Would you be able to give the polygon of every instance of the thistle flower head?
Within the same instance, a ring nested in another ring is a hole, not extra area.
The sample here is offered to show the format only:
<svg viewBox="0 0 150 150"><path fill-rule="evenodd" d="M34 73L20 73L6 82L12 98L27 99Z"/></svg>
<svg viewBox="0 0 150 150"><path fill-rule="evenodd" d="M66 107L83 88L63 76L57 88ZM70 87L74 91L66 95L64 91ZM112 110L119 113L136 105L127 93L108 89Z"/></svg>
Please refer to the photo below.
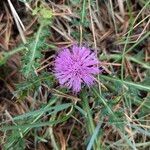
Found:
<svg viewBox="0 0 150 150"><path fill-rule="evenodd" d="M84 47L80 47L76 45L75 45L70 48L71 49L66 48L62 49L59 53L55 60L55 75L58 80L60 84L71 89L76 93L80 91L81 89L82 84L84 83L89 86L93 84L94 82L94 75L98 74L100 71L97 66L99 62L97 58L95 53L90 50L89 48Z"/></svg>

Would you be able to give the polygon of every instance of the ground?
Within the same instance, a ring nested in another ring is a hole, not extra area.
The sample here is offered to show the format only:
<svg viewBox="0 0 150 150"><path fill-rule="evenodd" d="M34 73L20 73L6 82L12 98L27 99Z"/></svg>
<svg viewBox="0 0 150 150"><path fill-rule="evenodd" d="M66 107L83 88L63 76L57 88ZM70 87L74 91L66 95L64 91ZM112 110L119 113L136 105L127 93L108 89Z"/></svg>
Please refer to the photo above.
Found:
<svg viewBox="0 0 150 150"><path fill-rule="evenodd" d="M53 150L76 150L80 149L95 150L150 150L150 144L150 76L150 1L148 0L51 0L1 0L0 3L0 148L6 150L35 150ZM101 71L95 78L95 84L89 87L83 84L80 92L76 93L65 87L61 86L55 75L54 68L54 62L60 51L64 48L70 48L75 44L81 47L88 47L95 53L100 62L98 67Z"/></svg>

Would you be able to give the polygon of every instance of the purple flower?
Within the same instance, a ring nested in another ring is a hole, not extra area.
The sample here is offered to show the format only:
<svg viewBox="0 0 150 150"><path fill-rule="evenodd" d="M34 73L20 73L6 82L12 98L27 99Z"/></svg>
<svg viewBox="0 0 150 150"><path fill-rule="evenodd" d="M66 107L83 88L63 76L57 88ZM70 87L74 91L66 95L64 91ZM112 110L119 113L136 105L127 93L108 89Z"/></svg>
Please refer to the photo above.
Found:
<svg viewBox="0 0 150 150"><path fill-rule="evenodd" d="M76 45L75 45L70 48L71 49L65 48L61 50L55 60L55 75L57 79L58 79L60 84L71 89L76 93L80 91L82 83L84 83L88 85L89 86L93 84L94 82L94 75L98 74L100 71L98 68L99 61L98 60L95 53L93 52L88 48L84 47L80 47Z"/></svg>

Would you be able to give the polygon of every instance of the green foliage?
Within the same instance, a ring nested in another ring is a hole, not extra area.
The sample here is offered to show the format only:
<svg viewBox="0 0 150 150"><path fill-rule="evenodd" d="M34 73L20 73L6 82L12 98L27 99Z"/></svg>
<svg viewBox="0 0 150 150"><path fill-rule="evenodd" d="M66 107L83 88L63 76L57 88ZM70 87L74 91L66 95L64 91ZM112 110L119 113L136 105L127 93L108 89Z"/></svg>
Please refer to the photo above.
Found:
<svg viewBox="0 0 150 150"><path fill-rule="evenodd" d="M70 0L70 1L72 5L76 5L80 3L80 0Z"/></svg>
<svg viewBox="0 0 150 150"><path fill-rule="evenodd" d="M5 52L1 52L0 55L0 66L4 65L9 58L9 54Z"/></svg>
<svg viewBox="0 0 150 150"><path fill-rule="evenodd" d="M26 145L25 147L25 141L23 137L21 139L20 134L20 132L16 130L12 130L11 134L9 133L6 140L6 144L3 146L4 150L12 150L16 149L17 150L21 150L25 149Z"/></svg>
<svg viewBox="0 0 150 150"><path fill-rule="evenodd" d="M101 125L100 122L96 127L89 142L87 148L87 150L91 150L93 145L94 145L94 141L95 141L98 135ZM99 149L101 148L99 147L98 147Z"/></svg>
<svg viewBox="0 0 150 150"><path fill-rule="evenodd" d="M5 132L7 135L7 137L6 142L4 146L6 150L8 149L12 149L12 150L16 148L18 150L20 147L20 149L24 149L25 148L24 137L28 135L29 131L34 128L40 130L41 130L41 127L56 125L59 123L64 122L69 118L71 114L63 114L60 116L52 120L45 121L43 118L46 116L57 115L57 113L58 113L69 108L73 106L73 104L71 103L60 104L60 105L55 104L57 102L58 98L59 97L54 96L53 95L48 104L42 105L40 109L36 110L29 110L29 112L23 114L18 116L14 116L12 119L14 124L12 125L8 125L8 122L1 122L0 126L1 124L0 130ZM55 105L56 106L52 106L54 103Z"/></svg>
<svg viewBox="0 0 150 150"><path fill-rule="evenodd" d="M40 22L45 24L49 24L53 18L53 14L52 10L51 10L44 5L42 3L40 6L35 8L32 12L32 15L37 15L39 18L38 17L39 21Z"/></svg>
<svg viewBox="0 0 150 150"><path fill-rule="evenodd" d="M44 106L40 109L39 110L31 111L22 115L14 117L14 119L13 117L14 121L18 120L22 120L27 119L28 120L30 118L34 118L40 115L40 114L45 115L46 112L48 112L48 115L54 114L60 111L68 108L72 106L72 103L65 103L67 104L63 104L56 106L52 107Z"/></svg>
<svg viewBox="0 0 150 150"><path fill-rule="evenodd" d="M27 95L32 92L34 93L34 91L37 91L39 87L40 87L42 83L48 85L50 88L53 85L54 81L53 82L54 78L51 74L47 73L42 73L41 75L37 76L36 75L29 79L28 79L25 81L16 85L16 90L14 94L14 95L20 99L22 99Z"/></svg>
<svg viewBox="0 0 150 150"><path fill-rule="evenodd" d="M49 115L54 114L56 114L61 111L72 106L72 104L70 103L65 103L67 104L62 104L58 106L52 107L53 108L49 107L48 109L48 105L40 110L36 111L29 113L31 112L21 115L22 116L17 116L15 120L19 119L21 120L25 118L30 116L31 118L32 116L32 121L30 123L13 125L4 125L1 127L0 128L1 131L5 131L12 130L10 131L16 130L20 130L22 133L26 134L26 132L33 128L39 128L45 126L57 125L57 124L65 121L69 118L71 117L68 115L64 115L59 118L59 119L51 121L51 120L46 122L42 121L44 122L40 121L42 120L42 117L46 111L49 111ZM34 115L34 116L31 115L35 114Z"/></svg>
<svg viewBox="0 0 150 150"><path fill-rule="evenodd" d="M99 148L100 146L100 144L97 137L98 132L97 130L99 129L95 128L95 126L94 121L92 115L92 110L91 110L88 102L87 97L88 96L84 90L81 94L82 102L82 106L84 110L87 114L85 118L86 124L88 126L86 126L89 133L89 135L93 135L90 142L88 146L89 148L93 147L93 149Z"/></svg>
<svg viewBox="0 0 150 150"><path fill-rule="evenodd" d="M22 72L26 78L30 78L33 75L35 75L35 69L39 67L40 67L40 60L43 58L42 51L46 50L47 47L45 43L46 43L46 39L49 35L50 36L49 28L52 22L53 15L51 10L50 10L45 6L41 4L40 6L35 8L33 11L33 15L37 15L38 16L38 20L40 25L37 32L32 38L30 38L25 46L28 48L23 56L22 61Z"/></svg>
<svg viewBox="0 0 150 150"><path fill-rule="evenodd" d="M40 67L40 61L43 57L42 53L42 49L43 51L45 47L46 37L50 36L49 35L48 28L47 28L43 25L42 24L39 28L38 32L36 33L34 37L36 37L31 39L30 39L26 45L26 46L28 50L27 50L22 58L22 72L26 78L32 77L31 76L31 75L35 75L35 69L39 67Z"/></svg>
<svg viewBox="0 0 150 150"><path fill-rule="evenodd" d="M24 3L34 1L32 0L19 0L19 1Z"/></svg>
<svg viewBox="0 0 150 150"><path fill-rule="evenodd" d="M13 55L21 51L26 50L26 47L21 45L19 47L12 50L8 52L3 52L5 51L1 52L0 53L0 66L4 65L5 63L6 65L7 60Z"/></svg>
<svg viewBox="0 0 150 150"><path fill-rule="evenodd" d="M16 85L16 90L13 95L20 100L24 99L28 96L32 96L33 102L38 104L33 106L28 106L28 100L23 102L28 111L23 114L15 116L10 114L12 120L5 119L0 124L1 125L0 130L5 133L6 141L3 149L12 149L20 150L25 149L25 139L28 138L28 135L33 137L34 142L44 142L51 141L52 146L59 142L55 140L55 135L52 134L53 127L60 124L66 128L66 121L70 119L67 125L71 126L71 134L75 131L75 138L80 138L78 129L81 128L85 132L84 137L88 137L85 141L88 150L95 149L93 150L106 149L136 149L140 145L148 145L146 139L150 135L147 127L149 127L149 121L146 116L149 116L150 104L150 98L149 94L150 90L150 63L145 61L145 46L150 33L145 27L143 34L140 34L141 38L135 42L136 37L140 35L133 32L143 23L134 22L135 15L140 18L140 14L132 13L132 9L137 8L131 8L130 1L124 1L123 5L126 11L126 15L130 18L127 30L129 30L121 39L119 47L125 46L121 51L113 51L113 49L107 49L107 36L118 37L124 26L122 28L115 30L119 32L114 36L113 29L113 24L109 23L112 14L109 14L109 19L104 20L107 15L107 11L113 12L113 10L104 10L109 8L110 2L103 0L99 1L100 6L97 6L96 1L78 0L69 0L69 7L71 12L76 14L67 16L65 13L61 16L63 20L57 22L65 24L67 22L67 29L70 29L69 32L76 40L80 39L81 43L86 40L91 42L87 44L92 45L92 35L90 24L90 17L92 17L95 31L96 45L98 49L98 54L102 52L100 56L100 61L108 62L110 64L106 68L111 71L110 75L99 75L100 83L98 88L98 84L89 89L88 87L83 89L82 92L76 95L71 93L68 89L59 87L55 81L53 74L35 71L41 67L41 60L44 60L44 53L49 49L56 49L55 45L51 45L46 41L50 35L50 27L54 18L52 10L48 7L44 1L38 1L34 4L35 8L32 12L32 15L38 18L36 27L34 25L34 35L28 39L26 45L21 45L10 52L0 52L0 65L4 65L13 54L20 52L22 55L22 61L21 71L24 76L24 81ZM126 71L125 65L125 61L129 61L134 70L139 69L142 81L138 80L135 82ZM99 31L94 20L95 17L102 17L104 13L105 17L101 19L105 31ZM145 0L141 0L136 3L143 6L140 13L150 4ZM91 11L97 15L93 16L90 16L89 12L89 1L90 3ZM114 12L119 12L119 5L114 6ZM110 25L112 31L111 35L104 34L109 30ZM111 140L115 133L116 138L111 141L108 136L112 134ZM117 27L120 27L121 22L119 20L115 23ZM123 66L114 66L110 63L119 63ZM80 97L81 101L74 102L75 97ZM44 136L37 131L43 131L43 126L45 130ZM60 13L61 8L57 9L57 3L54 7ZM19 0L23 2L30 2L33 0ZM73 97L71 103L67 98ZM71 18L73 22L68 21L67 17ZM81 126L74 128L79 122ZM107 132L107 126L112 133ZM40 100L44 94L44 101ZM144 18L145 12L142 18L144 23L145 16ZM114 19L114 21L119 17L117 15ZM100 36L104 37L99 41ZM67 140L73 139L71 137ZM46 98L48 102L45 102ZM72 124L72 118L74 123ZM144 137L142 141L142 136Z"/></svg>

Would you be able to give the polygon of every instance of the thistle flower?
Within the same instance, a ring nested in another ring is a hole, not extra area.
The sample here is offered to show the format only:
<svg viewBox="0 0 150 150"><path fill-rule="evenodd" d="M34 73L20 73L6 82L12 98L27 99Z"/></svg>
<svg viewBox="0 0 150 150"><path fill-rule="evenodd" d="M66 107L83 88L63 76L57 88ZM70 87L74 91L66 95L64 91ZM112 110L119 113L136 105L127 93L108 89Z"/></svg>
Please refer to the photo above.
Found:
<svg viewBox="0 0 150 150"><path fill-rule="evenodd" d="M61 85L73 90L73 92L77 93L78 92L81 90L81 86L85 83L87 86L91 86L94 82L94 75L98 74L100 71L97 66L99 62L97 58L95 53L93 52L88 48L84 47L80 47L76 45L75 45L70 48L71 49L66 48L62 49L59 53L55 60L55 65L54 70L55 68L55 75Z"/></svg>

